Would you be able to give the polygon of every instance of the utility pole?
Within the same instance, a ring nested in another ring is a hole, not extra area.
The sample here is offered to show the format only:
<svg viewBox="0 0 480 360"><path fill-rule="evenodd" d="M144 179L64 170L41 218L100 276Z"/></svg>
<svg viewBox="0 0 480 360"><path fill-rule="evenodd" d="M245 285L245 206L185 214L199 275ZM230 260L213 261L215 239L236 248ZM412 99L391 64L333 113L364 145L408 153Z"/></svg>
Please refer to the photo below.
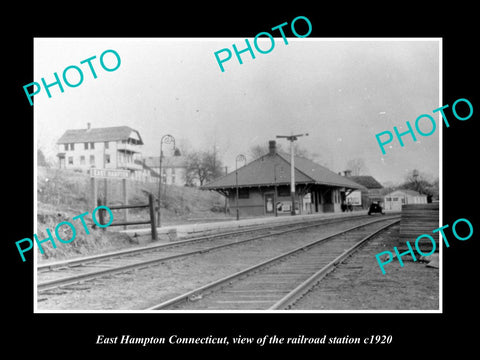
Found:
<svg viewBox="0 0 480 360"><path fill-rule="evenodd" d="M284 138L290 141L290 148L291 176L291 187L290 185L291 199L292 204L291 207L291 216L295 215L295 176L294 155L294 141L298 140L298 137L307 136L308 136L308 133L304 134L300 134L287 136L281 135L277 135L276 138Z"/></svg>
<svg viewBox="0 0 480 360"><path fill-rule="evenodd" d="M224 211L226 216L227 215L228 203L228 199L226 195L225 197L225 206ZM229 174L228 173L228 168L229 167L225 166L225 175Z"/></svg>
<svg viewBox="0 0 480 360"><path fill-rule="evenodd" d="M239 196L238 175L238 161L244 161L244 162L246 166L246 158L243 154L239 154L236 158L236 168L235 172L236 190L236 220L239 220L239 206L238 202Z"/></svg>
<svg viewBox="0 0 480 360"><path fill-rule="evenodd" d="M161 196L162 174L162 160L163 154L162 147L164 143L167 144L173 143L173 147L175 150L175 138L171 135L167 134L163 136L162 137L160 141L160 148L159 169L159 179L158 200L157 222L157 227L161 227L161 213L160 209L161 205ZM166 188L166 180L165 182L165 190Z"/></svg>

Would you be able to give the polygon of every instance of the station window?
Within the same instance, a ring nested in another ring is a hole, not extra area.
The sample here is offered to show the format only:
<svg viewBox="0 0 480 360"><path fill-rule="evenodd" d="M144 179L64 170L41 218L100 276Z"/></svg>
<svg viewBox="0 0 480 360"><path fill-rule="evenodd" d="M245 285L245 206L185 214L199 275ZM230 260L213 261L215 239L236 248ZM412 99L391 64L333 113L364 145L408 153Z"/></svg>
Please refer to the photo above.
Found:
<svg viewBox="0 0 480 360"><path fill-rule="evenodd" d="M70 146L70 150L74 150L74 143L71 143Z"/></svg>
<svg viewBox="0 0 480 360"><path fill-rule="evenodd" d="M109 149L109 142L107 141L104 142L104 147L105 149Z"/></svg>
<svg viewBox="0 0 480 360"><path fill-rule="evenodd" d="M80 165L85 165L85 156L80 156Z"/></svg>
<svg viewBox="0 0 480 360"><path fill-rule="evenodd" d="M240 198L244 199L248 199L249 197L249 189L247 188L242 188L240 190L239 188L239 192L238 195L240 200Z"/></svg>
<svg viewBox="0 0 480 360"><path fill-rule="evenodd" d="M64 150L67 151L68 151L68 144L64 144Z"/></svg>
<svg viewBox="0 0 480 360"><path fill-rule="evenodd" d="M95 163L95 156L94 155L90 155L90 165L94 165Z"/></svg>
<svg viewBox="0 0 480 360"><path fill-rule="evenodd" d="M90 149L95 149L94 142L90 142Z"/></svg>
<svg viewBox="0 0 480 360"><path fill-rule="evenodd" d="M105 163L108 164L110 163L110 154L106 154L105 157Z"/></svg>
<svg viewBox="0 0 480 360"><path fill-rule="evenodd" d="M88 142L85 142L84 145L84 150L88 150Z"/></svg>
<svg viewBox="0 0 480 360"><path fill-rule="evenodd" d="M71 157L68 157L68 164L73 165L73 157L69 156Z"/></svg>

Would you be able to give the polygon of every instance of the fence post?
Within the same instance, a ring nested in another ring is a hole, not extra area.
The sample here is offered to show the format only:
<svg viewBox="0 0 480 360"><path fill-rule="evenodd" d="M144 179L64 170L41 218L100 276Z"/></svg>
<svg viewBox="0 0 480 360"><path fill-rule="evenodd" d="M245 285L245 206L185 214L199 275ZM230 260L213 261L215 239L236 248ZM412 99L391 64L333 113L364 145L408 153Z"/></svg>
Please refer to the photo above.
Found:
<svg viewBox="0 0 480 360"><path fill-rule="evenodd" d="M153 195L151 194L150 193L148 197L149 201L149 210L150 214L151 226L152 240L156 240L158 239L156 226L155 219L155 212Z"/></svg>

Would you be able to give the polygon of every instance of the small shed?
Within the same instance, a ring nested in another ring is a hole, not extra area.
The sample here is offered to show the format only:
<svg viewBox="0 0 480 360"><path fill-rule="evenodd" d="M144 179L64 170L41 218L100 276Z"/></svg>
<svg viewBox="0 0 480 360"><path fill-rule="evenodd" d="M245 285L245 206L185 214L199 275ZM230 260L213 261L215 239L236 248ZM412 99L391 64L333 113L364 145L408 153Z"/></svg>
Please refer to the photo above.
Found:
<svg viewBox="0 0 480 360"><path fill-rule="evenodd" d="M401 211L403 205L418 204L427 204L427 196L423 195L416 191L404 189L400 189L387 194L384 197L384 209L386 210Z"/></svg>
<svg viewBox="0 0 480 360"><path fill-rule="evenodd" d="M257 216L290 214L293 205L296 213L311 213L340 212L342 202L350 191L364 188L363 186L320 165L308 159L298 156L294 156L295 186L295 204L291 202L290 185L291 180L290 173L290 155L276 150L276 142L272 140L269 144L269 152L240 168L201 187L202 189L215 191L227 197L231 208L236 209L238 203L238 210L241 216Z"/></svg>

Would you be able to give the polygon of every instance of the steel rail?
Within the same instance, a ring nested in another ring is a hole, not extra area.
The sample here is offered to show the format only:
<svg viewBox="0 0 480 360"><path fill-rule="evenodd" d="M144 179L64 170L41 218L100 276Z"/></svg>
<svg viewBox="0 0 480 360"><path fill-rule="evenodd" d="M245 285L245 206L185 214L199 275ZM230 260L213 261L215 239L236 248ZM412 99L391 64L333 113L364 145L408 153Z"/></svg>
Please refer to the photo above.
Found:
<svg viewBox="0 0 480 360"><path fill-rule="evenodd" d="M351 219L360 218L367 215L362 214L353 216L330 219L323 219L309 220L301 222L292 222L284 225L284 223L272 226L271 224L267 226L256 226L245 229L201 236L173 242L174 243L159 244L146 246L139 248L122 250L101 254L54 262L43 264L37 266L37 271L50 270L57 268L72 267L109 258L114 258L129 255L133 255L145 252L149 252L157 250L161 250L197 242L235 235L239 235L255 231L275 229L287 226L307 224L314 223L318 223L319 225Z"/></svg>
<svg viewBox="0 0 480 360"><path fill-rule="evenodd" d="M312 227L316 227L325 224L325 222L313 221L297 223L293 225L301 225L296 227L272 233L264 234L238 241L233 241L228 243L173 255L165 256L153 259L140 261L125 265L114 267L109 269L97 270L85 273L47 281L37 284L37 291L42 292L65 286L73 285L83 281L95 279L106 275L110 275L128 272L134 269L139 269L148 267L153 265L172 260L205 253L223 248L237 245L271 236L280 235L291 232L298 231ZM138 250L133 252L125 251L122 255L152 250L152 248ZM108 255L101 255L100 258L104 258ZM159 245L155 249L156 250L163 245ZM191 239L185 241L195 242ZM163 244L173 246L173 244ZM264 230L264 228L255 230ZM255 231L250 229L250 232Z"/></svg>
<svg viewBox="0 0 480 360"><path fill-rule="evenodd" d="M366 236L333 260L311 276L282 298L269 308L269 310L289 309L297 301L340 263L355 252L361 246L367 241L380 232L400 222L400 219L392 223L386 225Z"/></svg>
<svg viewBox="0 0 480 360"><path fill-rule="evenodd" d="M299 252L304 251L320 243L343 234L377 222L392 220L396 219L395 223L400 221L397 217L387 218L383 218L378 220L374 220L363 224L354 226L331 235L313 241L296 248L283 254L279 255L235 273L214 281L195 289L148 308L147 310L160 310L170 306L198 298L200 294L218 287L224 284L232 283L235 280L259 270Z"/></svg>

